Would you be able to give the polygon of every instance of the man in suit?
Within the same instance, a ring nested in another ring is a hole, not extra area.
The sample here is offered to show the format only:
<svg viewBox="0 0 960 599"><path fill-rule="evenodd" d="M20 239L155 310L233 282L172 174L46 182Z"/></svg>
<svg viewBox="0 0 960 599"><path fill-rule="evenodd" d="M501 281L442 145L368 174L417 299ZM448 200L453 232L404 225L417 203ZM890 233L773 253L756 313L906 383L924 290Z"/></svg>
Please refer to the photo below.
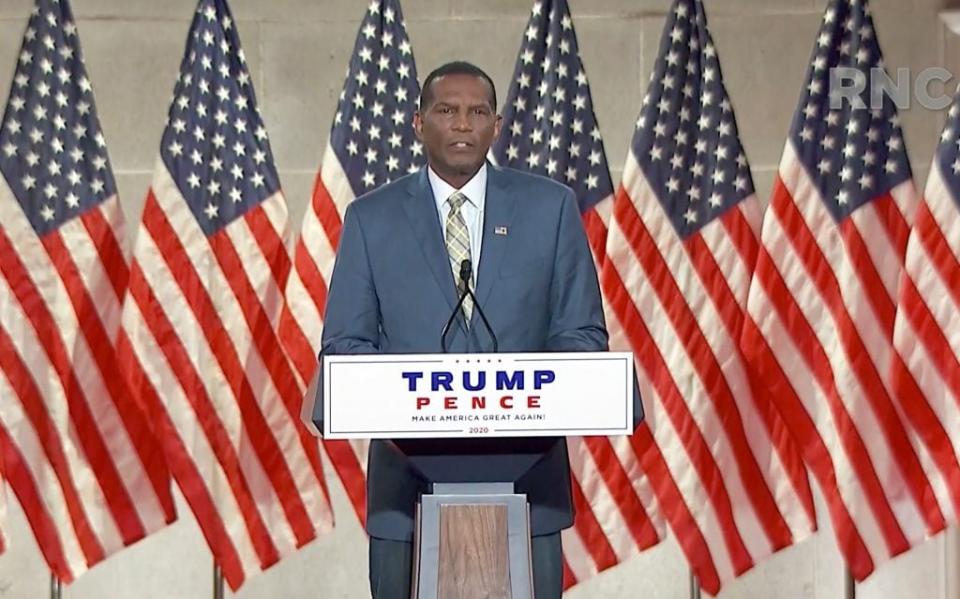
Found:
<svg viewBox="0 0 960 599"><path fill-rule="evenodd" d="M322 343L322 354L397 353L429 353L442 351L441 330L456 304L463 260L480 267L471 270L477 297L503 352L606 351L607 339L596 273L572 190L548 179L490 165L484 158L501 128L494 84L487 74L470 63L453 62L436 69L426 78L413 126L426 151L429 166L357 199L347 209L329 292ZM562 563L559 531L573 523L569 468L565 441L554 438L371 443L368 468L367 530L370 535L370 584L374 599L409 597L413 516L418 495L429 491L429 483L406 458L410 453L442 455L458 477L467 474L481 480L507 470L508 462L526 461L531 467L514 481L517 492L526 493L531 506L532 556L536 599L558 599L562 591ZM449 352L491 351L491 338L471 302L467 303L446 338Z"/></svg>

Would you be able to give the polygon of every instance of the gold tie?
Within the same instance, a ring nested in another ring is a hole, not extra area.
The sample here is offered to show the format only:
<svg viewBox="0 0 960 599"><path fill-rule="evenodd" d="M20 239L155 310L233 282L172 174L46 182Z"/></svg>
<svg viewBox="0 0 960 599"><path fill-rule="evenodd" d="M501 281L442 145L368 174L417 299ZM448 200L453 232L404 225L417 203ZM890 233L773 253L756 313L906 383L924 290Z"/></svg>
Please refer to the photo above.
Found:
<svg viewBox="0 0 960 599"><path fill-rule="evenodd" d="M445 239L454 279L458 287L458 291L463 292L460 280L460 267L463 260L471 260L469 233L460 209L467 200L466 196L459 192L455 192L448 199L450 210L446 220L446 230ZM466 323L469 323L472 313L472 300L467 296L462 305Z"/></svg>

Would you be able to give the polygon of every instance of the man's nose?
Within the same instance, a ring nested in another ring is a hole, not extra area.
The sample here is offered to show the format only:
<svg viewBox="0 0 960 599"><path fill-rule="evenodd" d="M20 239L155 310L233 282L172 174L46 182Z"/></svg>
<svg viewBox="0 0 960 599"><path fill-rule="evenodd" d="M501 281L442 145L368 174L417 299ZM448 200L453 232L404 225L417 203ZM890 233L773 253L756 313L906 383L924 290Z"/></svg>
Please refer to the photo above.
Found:
<svg viewBox="0 0 960 599"><path fill-rule="evenodd" d="M456 130L461 131L466 131L472 128L469 117L468 112L464 111L458 111L454 119L453 126Z"/></svg>

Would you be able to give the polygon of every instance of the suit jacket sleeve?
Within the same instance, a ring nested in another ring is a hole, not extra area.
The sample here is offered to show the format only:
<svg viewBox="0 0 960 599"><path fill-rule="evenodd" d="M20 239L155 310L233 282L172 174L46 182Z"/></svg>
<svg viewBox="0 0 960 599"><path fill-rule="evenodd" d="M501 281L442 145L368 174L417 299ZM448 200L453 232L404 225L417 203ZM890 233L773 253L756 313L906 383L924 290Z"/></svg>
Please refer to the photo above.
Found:
<svg viewBox="0 0 960 599"><path fill-rule="evenodd" d="M346 210L335 264L331 278L324 322L321 357L326 354L360 354L379 353L380 308L379 301L373 281L369 257L362 227L355 207L352 203Z"/></svg>
<svg viewBox="0 0 960 599"><path fill-rule="evenodd" d="M547 351L605 351L609 347L596 272L573 192L567 190L563 200L558 228L550 295L550 322L547 340Z"/></svg>
<svg viewBox="0 0 960 599"><path fill-rule="evenodd" d="M325 355L379 353L379 301L373 282L368 254L361 223L352 203L346 210L335 264L329 287L325 315L319 366L315 381L310 384L314 394L311 418L319 433L323 431L324 400L323 395L323 359Z"/></svg>

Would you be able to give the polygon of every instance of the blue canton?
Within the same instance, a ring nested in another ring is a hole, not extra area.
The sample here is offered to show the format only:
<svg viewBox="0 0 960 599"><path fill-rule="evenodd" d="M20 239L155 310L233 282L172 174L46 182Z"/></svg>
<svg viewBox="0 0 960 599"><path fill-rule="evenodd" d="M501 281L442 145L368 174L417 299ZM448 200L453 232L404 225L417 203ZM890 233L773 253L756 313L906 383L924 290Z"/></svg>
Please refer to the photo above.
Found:
<svg viewBox="0 0 960 599"><path fill-rule="evenodd" d="M866 82L878 83L870 69L883 69L883 61L867 0L833 0L826 10L807 76L807 86L802 95L790 132L791 140L806 171L815 183L826 207L838 223L862 205L889 192L891 188L912 177L895 106L889 97L877 98L883 103L871 107L871 83L864 86L859 107L844 99L838 108L831 108L830 72L839 67L858 70Z"/></svg>
<svg viewBox="0 0 960 599"><path fill-rule="evenodd" d="M493 149L493 154L498 164L543 175L567 184L576 192L581 212L585 212L601 200L614 192L587 79L580 57L571 15L566 0L545 0L534 4L503 112L504 128Z"/></svg>
<svg viewBox="0 0 960 599"><path fill-rule="evenodd" d="M949 190L949 194L960 210L960 91L958 91L948 112L948 117L940 138L940 144L937 150L936 155L943 178Z"/></svg>
<svg viewBox="0 0 960 599"><path fill-rule="evenodd" d="M662 34L660 50L632 140L632 152L679 236L686 239L755 192L747 160L740 142L735 116L724 84L716 50L708 30L704 6L700 0L676 0Z"/></svg>
<svg viewBox="0 0 960 599"><path fill-rule="evenodd" d="M360 195L394 179L419 169L425 162L422 145L415 139L412 121L420 93L416 69L399 2L395 0L374 0L369 6L360 27L331 131L331 146L346 174L355 195Z"/></svg>
<svg viewBox="0 0 960 599"><path fill-rule="evenodd" d="M191 27L166 126L161 140L161 157L203 231L210 236L256 207L280 188L267 135L260 116L244 55L229 8L224 0L201 0Z"/></svg>
<svg viewBox="0 0 960 599"><path fill-rule="evenodd" d="M116 186L109 163L105 142L96 113L93 94L84 64L76 28L67 0L38 0L28 22L0 132L0 170L37 234L43 235L58 228L67 221L88 211L116 193Z"/></svg>

